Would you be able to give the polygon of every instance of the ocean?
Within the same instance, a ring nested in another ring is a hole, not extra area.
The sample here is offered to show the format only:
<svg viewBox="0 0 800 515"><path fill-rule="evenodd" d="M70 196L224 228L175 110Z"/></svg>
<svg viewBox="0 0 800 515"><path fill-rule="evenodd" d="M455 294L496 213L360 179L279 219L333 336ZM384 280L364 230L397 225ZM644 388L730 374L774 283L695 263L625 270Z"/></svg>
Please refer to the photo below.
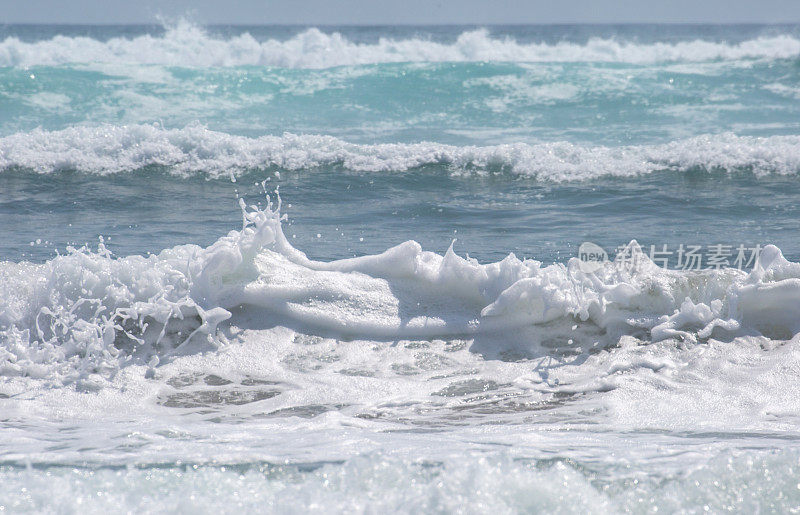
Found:
<svg viewBox="0 0 800 515"><path fill-rule="evenodd" d="M0 25L0 511L13 513L206 512L515 513L784 512L800 507L800 25L620 25L303 27L202 26L183 20L154 26Z"/></svg>

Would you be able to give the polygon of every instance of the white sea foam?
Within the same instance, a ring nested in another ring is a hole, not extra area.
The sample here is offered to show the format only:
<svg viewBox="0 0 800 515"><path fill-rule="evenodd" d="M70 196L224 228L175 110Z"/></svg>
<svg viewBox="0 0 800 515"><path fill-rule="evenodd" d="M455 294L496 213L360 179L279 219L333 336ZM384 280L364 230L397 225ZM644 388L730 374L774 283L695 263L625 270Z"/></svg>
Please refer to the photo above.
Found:
<svg viewBox="0 0 800 515"><path fill-rule="evenodd" d="M112 257L105 249L76 251L41 264L0 262L0 410L2 417L0 505L12 510L101 512L116 509L166 511L190 508L222 510L277 507L292 511L456 510L466 502L501 511L633 511L647 507L680 511L707 504L711 510L757 511L797 505L795 436L800 414L796 392L800 362L800 263L789 263L774 246L766 246L753 271L666 272L629 245L635 259L630 269L608 265L586 274L576 259L548 266L511 256L485 265L453 253L435 254L410 241L376 255L330 262L311 261L284 238L279 209L243 207L244 225L207 247L179 246L149 257Z"/></svg>
<svg viewBox="0 0 800 515"><path fill-rule="evenodd" d="M800 88L795 86L788 86L784 84L778 83L774 83L763 86L763 89L782 96L796 99L800 99Z"/></svg>
<svg viewBox="0 0 800 515"><path fill-rule="evenodd" d="M222 40L208 34L201 28L185 22L169 27L163 38L146 35L130 38L113 38L105 42L85 37L57 36L49 40L27 43L11 36L0 44L0 66L26 66L97 62L110 63L121 62L183 66L229 66L248 65L302 68L323 68L335 66L393 62L438 62L505 61L528 62L620 62L633 63L792 58L800 55L800 40L790 35L765 36L736 43L697 40L672 43L638 43L609 39L593 38L582 44L569 42L549 43L522 43L507 37L492 37L486 29L463 32L454 43L442 43L420 38L397 40L382 37L377 43L354 43L339 33L326 33L316 28L308 29L284 41L272 39L260 41L247 33Z"/></svg>
<svg viewBox="0 0 800 515"><path fill-rule="evenodd" d="M0 268L0 337L6 343L0 350L0 374L37 376L71 383L113 373L132 358L153 365L174 354L194 338L212 341L218 326L234 314L255 313L256 318L278 317L284 325L360 338L384 339L456 337L575 323L601 331L612 343L627 335L647 334L650 341L676 339L691 343L722 335L755 334L786 340L800 333L800 264L787 261L776 247L767 245L750 275L735 269L694 273L663 270L643 255L634 241L628 248L637 265L631 269L610 265L586 274L575 257L567 263L547 266L511 255L497 263L484 264L457 256L451 248L443 255L424 251L412 240L375 255L329 262L311 261L284 238L278 209L247 209L242 202L244 229L233 231L209 247L179 246L148 257L113 258L101 247L98 252L75 251L40 265L4 262ZM529 344L546 340L549 332L538 329L524 337ZM588 389L606 388L592 381Z"/></svg>
<svg viewBox="0 0 800 515"><path fill-rule="evenodd" d="M520 143L491 146L456 146L427 142L408 144L353 144L330 136L289 134L251 138L212 131L196 124L179 129L165 129L149 125L74 127L57 131L36 130L0 138L0 170L19 168L45 173L72 170L101 174L128 172L148 167L163 167L172 174L184 176L198 174L211 178L238 176L249 170L273 167L286 170L302 170L335 166L358 172L402 172L428 166L442 166L454 173L503 173L555 181L583 180L606 176L629 177L661 170L684 170L696 168L707 170L750 171L757 175L776 174L794 174L800 171L800 136L741 137L732 134L706 135L664 144L614 147L577 145L567 142L530 144Z"/></svg>
<svg viewBox="0 0 800 515"><path fill-rule="evenodd" d="M752 453L726 453L695 470L649 478L607 481L600 485L592 481L592 475L571 462L555 461L538 465L504 457L462 456L440 464L422 464L382 455L372 455L350 459L342 465L329 464L300 473L299 467L266 466L135 469L111 469L53 468L45 474L35 470L0 469L0 478L6 486L0 494L0 504L23 511L50 511L104 513L121 511L227 513L235 511L260 511L269 507L280 513L343 513L347 512L438 513L461 512L467 506L497 513L544 512L570 514L596 514L646 511L691 512L704 505L710 511L760 512L766 506L775 511L791 511L799 500L794 475L798 452Z"/></svg>

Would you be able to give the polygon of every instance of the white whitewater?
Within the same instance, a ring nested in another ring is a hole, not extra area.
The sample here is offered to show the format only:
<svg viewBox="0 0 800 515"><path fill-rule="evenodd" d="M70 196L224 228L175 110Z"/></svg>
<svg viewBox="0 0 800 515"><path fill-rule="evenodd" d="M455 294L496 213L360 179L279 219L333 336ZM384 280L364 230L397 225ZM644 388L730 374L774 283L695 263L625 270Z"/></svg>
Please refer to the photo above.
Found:
<svg viewBox="0 0 800 515"><path fill-rule="evenodd" d="M503 173L555 181L584 180L607 176L630 177L662 170L683 170L698 168L705 170L746 171L757 175L794 174L800 171L800 136L750 137L731 134L705 135L663 144L618 146L587 146L566 142L518 143L489 146L452 146L433 142L380 144L353 144L331 136L290 134L252 138L212 131L197 123L180 129L166 129L156 125L76 127L52 131L37 129L0 138L0 171L17 168L43 173L73 170L104 175L155 167L177 176L199 175L209 178L234 178L249 170L271 168L301 171L328 166L340 166L347 170L363 172L402 172L429 166L445 166L454 173Z"/></svg>
<svg viewBox="0 0 800 515"><path fill-rule="evenodd" d="M131 63L179 66L268 66L295 68L325 68L338 66L401 62L468 62L491 61L536 62L612 62L639 63L757 59L788 59L800 56L800 40L789 35L765 36L733 44L701 40L672 43L639 43L597 38L592 38L584 44L566 41L553 44L541 43L521 43L511 38L494 38L484 29L464 32L451 44L416 38L400 40L381 38L377 43L354 43L339 33L325 33L316 28L308 29L286 40L269 39L261 42L247 33L227 39L218 38L206 33L204 29L184 21L169 27L163 37L145 35L132 38L114 38L102 41L86 37L57 36L51 39L28 43L11 36L0 42L0 66L17 66L22 67L76 63Z"/></svg>

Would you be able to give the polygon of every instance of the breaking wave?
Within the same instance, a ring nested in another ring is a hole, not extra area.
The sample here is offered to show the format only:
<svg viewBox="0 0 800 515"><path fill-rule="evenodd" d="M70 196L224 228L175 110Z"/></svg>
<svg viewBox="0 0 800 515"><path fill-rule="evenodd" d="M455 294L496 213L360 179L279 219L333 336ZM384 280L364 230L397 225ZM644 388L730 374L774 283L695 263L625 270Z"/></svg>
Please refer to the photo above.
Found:
<svg viewBox="0 0 800 515"><path fill-rule="evenodd" d="M74 127L56 131L36 130L0 138L0 170L22 169L44 174L72 170L105 175L158 166L177 176L201 175L210 178L234 178L250 170L273 168L293 171L332 166L359 172L402 172L430 166L441 166L454 173L503 173L551 181L584 180L607 176L628 177L664 170L748 171L760 176L770 174L788 175L800 172L800 136L745 137L731 134L705 135L663 144L612 147L604 146L585 146L564 142L530 144L520 143L489 146L455 146L429 142L406 144L353 144L331 136L289 134L252 138L211 131L200 125L191 125L181 129L166 129L151 125Z"/></svg>
<svg viewBox="0 0 800 515"><path fill-rule="evenodd" d="M487 29L463 32L453 43L442 43L420 38L397 40L382 37L377 43L357 43L336 32L329 34L315 28L308 29L286 40L271 39L261 42L248 33L225 39L210 35L201 28L185 21L168 28L164 36L144 35L132 38L114 38L104 41L83 37L56 36L52 39L30 43L11 36L0 42L0 66L57 65L71 63L133 63L184 66L271 66L295 68L323 68L337 66L393 62L447 62L480 61L553 62L615 62L638 63L756 59L784 59L800 56L800 40L790 35L765 36L737 43L718 42L701 40L677 42L638 43L609 39L593 38L585 43L561 42L553 44L543 43L521 43L512 38L492 37Z"/></svg>
<svg viewBox="0 0 800 515"><path fill-rule="evenodd" d="M214 344L217 331L234 313L260 321L272 316L289 327L299 327L308 332L377 339L459 337L480 334L525 331L526 346L551 339L571 325L570 338L580 339L581 330L594 339L599 335L613 345L627 334L653 341L672 339L687 343L732 336L758 334L778 340L793 338L800 330L800 264L787 261L778 248L766 245L751 273L730 269L691 272L663 270L647 258L634 241L628 246L632 267L620 267L610 263L590 273L582 268L577 258L547 266L535 260L520 260L512 254L498 262L486 264L458 256L451 247L444 255L423 251L418 243L409 240L380 254L328 262L312 261L285 239L279 206L255 207L240 201L244 227L223 237L207 248L185 245L167 249L157 255L115 258L102 246L95 252L83 248L41 264L1 262L0 270L0 376L24 375L70 382L92 375L109 376L130 360L155 366L194 340Z"/></svg>

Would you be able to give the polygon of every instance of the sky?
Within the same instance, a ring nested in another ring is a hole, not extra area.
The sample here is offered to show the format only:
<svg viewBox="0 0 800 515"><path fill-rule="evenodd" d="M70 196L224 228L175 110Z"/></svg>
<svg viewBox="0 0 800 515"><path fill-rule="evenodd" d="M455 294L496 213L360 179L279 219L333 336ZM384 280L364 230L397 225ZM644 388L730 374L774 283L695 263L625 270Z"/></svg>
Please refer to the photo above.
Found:
<svg viewBox="0 0 800 515"><path fill-rule="evenodd" d="M495 0L195 0L0 0L0 23L56 23L89 24L154 23L159 17L168 19L186 16L200 24L487 24L530 23L625 23L648 22L677 23L755 23L800 22L800 0Z"/></svg>

